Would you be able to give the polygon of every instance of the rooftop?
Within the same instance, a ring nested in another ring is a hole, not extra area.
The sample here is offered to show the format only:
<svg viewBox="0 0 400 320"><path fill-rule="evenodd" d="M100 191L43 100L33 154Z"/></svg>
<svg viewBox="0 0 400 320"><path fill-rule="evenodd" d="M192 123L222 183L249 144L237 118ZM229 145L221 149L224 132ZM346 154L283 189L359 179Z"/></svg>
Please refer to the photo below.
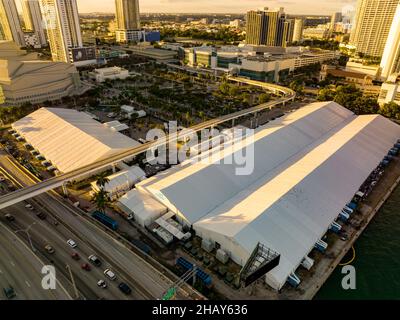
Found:
<svg viewBox="0 0 400 320"><path fill-rule="evenodd" d="M133 147L140 145L138 142L126 136L121 134L93 119L88 115L84 113L69 109L53 108L42 108L16 122L11 126L19 133L37 150L55 165L60 171L65 173L92 163L103 158Z"/></svg>

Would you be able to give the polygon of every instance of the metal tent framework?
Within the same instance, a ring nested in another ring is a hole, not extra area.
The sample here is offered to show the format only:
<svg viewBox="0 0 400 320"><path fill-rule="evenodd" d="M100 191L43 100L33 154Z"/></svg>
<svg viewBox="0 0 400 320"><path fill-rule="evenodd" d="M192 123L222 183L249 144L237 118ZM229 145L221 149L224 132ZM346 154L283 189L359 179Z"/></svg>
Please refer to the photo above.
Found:
<svg viewBox="0 0 400 320"><path fill-rule="evenodd" d="M245 287L247 287L254 282L280 264L280 254L267 247L263 243L258 243L255 249L245 265L242 269L240 273L240 278L243 283Z"/></svg>

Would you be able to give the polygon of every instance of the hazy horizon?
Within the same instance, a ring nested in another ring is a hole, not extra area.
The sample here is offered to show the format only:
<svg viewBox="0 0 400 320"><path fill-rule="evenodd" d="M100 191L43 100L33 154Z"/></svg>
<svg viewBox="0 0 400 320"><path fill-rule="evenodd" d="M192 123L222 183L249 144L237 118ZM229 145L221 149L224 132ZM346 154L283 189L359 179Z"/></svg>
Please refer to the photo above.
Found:
<svg viewBox="0 0 400 320"><path fill-rule="evenodd" d="M140 11L143 13L234 13L239 14L251 10L267 7L273 8L278 7L284 7L286 12L292 14L300 14L329 15L333 13L342 11L343 7L350 5L355 6L356 0L327 0L319 2L308 0L276 0L272 1L254 0L232 0L228 2L227 0L139 0L140 4ZM80 13L90 13L94 12L101 13L115 13L115 0L77 0Z"/></svg>

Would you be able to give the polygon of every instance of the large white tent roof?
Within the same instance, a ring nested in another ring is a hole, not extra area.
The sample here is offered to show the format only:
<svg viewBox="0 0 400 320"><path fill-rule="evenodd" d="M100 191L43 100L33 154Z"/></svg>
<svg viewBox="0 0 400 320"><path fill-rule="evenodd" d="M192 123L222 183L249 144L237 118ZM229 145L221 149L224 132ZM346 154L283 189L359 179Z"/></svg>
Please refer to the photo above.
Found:
<svg viewBox="0 0 400 320"><path fill-rule="evenodd" d="M145 172L141 168L137 166L133 166L126 170L121 171L111 175L106 178L109 180L105 185L103 189L111 194L122 192L129 190L132 186L145 178L146 176ZM91 183L94 190L101 190L97 183L97 180Z"/></svg>
<svg viewBox="0 0 400 320"><path fill-rule="evenodd" d="M161 176L144 181L138 187L150 192L173 211L185 218L202 238L218 242L238 264L244 265L259 242L281 254L280 264L266 275L268 283L276 289L281 288L290 274L294 272L338 215L340 211L386 154L400 136L400 126L380 116L357 116L334 102L324 102L309 105L261 128L255 134L254 138L246 143L254 145L254 170L250 175L242 176L235 174L235 165L219 164L217 156L215 163L186 163ZM233 153L242 151L244 145L233 148ZM217 151L221 158L226 157L226 153Z"/></svg>
<svg viewBox="0 0 400 320"><path fill-rule="evenodd" d="M180 166L176 166L167 173L163 173L162 178L156 176L146 180L138 185L138 188L142 188L155 195L160 201L169 206L172 211L180 213L192 224L199 220L220 204L246 188L282 163L285 160L295 155L317 139L343 122L355 117L350 111L333 103L318 103L310 105L275 121L259 129L254 136L254 140L250 139L246 140L244 144L239 143L234 145L229 151L221 152L217 151L212 154L212 161L207 160L193 164L189 161ZM236 175L237 168L234 164L228 165L226 159L242 153L243 146L254 145L254 171L249 175Z"/></svg>
<svg viewBox="0 0 400 320"><path fill-rule="evenodd" d="M11 126L20 134L37 150L49 160L62 172L68 172L81 167L95 162L100 159L139 145L136 141L111 129L96 121L86 114L75 110L56 108L41 108L16 122Z"/></svg>

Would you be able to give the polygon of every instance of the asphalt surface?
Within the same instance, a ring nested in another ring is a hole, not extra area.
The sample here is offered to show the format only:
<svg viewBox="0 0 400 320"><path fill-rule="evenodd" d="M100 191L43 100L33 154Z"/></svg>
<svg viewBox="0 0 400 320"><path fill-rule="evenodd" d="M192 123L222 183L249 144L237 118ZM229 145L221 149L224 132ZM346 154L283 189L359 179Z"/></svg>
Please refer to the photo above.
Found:
<svg viewBox="0 0 400 320"><path fill-rule="evenodd" d="M172 284L170 278L156 269L107 233L105 229L90 222L78 212L76 208L66 202L62 198L49 193L45 193L32 199L2 210L3 214L12 213L16 218L15 223L20 223L20 228L28 227L31 223L36 222L32 227L30 233L38 250L43 250L47 243L53 246L56 251L54 255L44 254L49 261L53 261L56 266L64 275L65 279L69 278L64 269L67 262L70 266L73 272L76 284L82 295L89 299L103 298L108 299L118 299L127 297L115 295L109 296L111 289L96 288L98 280L106 278L99 272L110 266L118 278L116 284L122 280L128 284L132 289L131 299L159 299ZM24 172L20 169L13 159L4 152L0 151L0 165L3 169L3 174L15 180L23 186L31 185L35 182ZM79 246L75 249L81 257L81 263L86 262L89 255L94 254L102 260L104 265L98 273L94 266L92 271L88 272L80 269L80 263L71 259L71 253L75 251L66 244L67 239L73 239ZM36 209L48 214L47 220L42 221L32 212L24 208L27 203L32 204ZM74 296L74 291L70 283L68 291ZM55 221L59 222L58 226L53 225Z"/></svg>
<svg viewBox="0 0 400 320"><path fill-rule="evenodd" d="M29 249L22 241L0 221L0 289L13 287L17 296L12 299L21 300L69 300L71 298L65 289L57 282L54 290L47 290L42 287L42 280L44 276L41 272L45 264L36 256ZM0 299L7 299L3 291L1 292Z"/></svg>

